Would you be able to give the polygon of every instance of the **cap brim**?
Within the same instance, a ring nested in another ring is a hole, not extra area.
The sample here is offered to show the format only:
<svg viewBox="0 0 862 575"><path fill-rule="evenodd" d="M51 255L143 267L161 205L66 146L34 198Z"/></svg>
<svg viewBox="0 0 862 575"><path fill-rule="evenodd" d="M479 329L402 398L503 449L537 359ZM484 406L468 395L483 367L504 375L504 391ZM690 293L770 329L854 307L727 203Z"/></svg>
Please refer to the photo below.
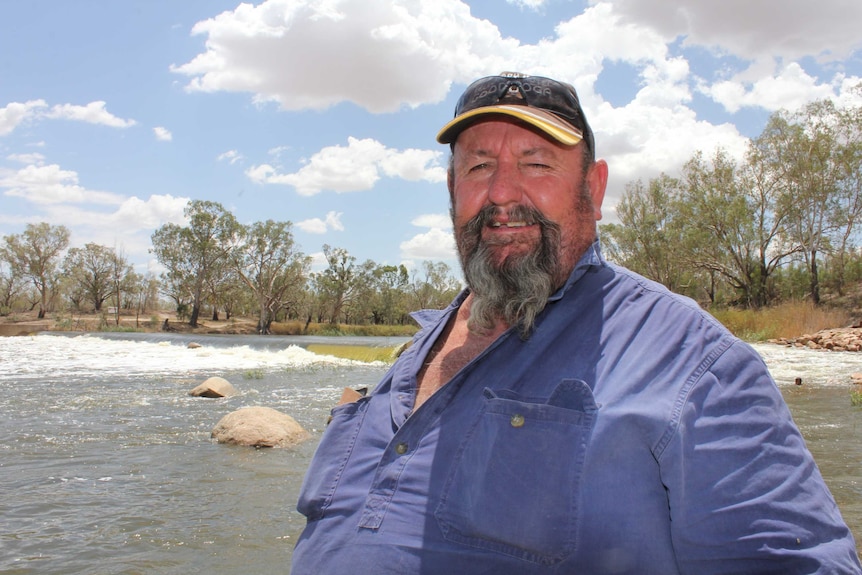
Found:
<svg viewBox="0 0 862 575"><path fill-rule="evenodd" d="M504 105L499 105L476 108L458 116L446 124L438 133L436 139L441 144L453 143L460 132L471 124L477 121L477 117L484 115L503 115L513 117L539 129L563 145L574 146L584 138L581 131L552 113L537 108L520 105Z"/></svg>

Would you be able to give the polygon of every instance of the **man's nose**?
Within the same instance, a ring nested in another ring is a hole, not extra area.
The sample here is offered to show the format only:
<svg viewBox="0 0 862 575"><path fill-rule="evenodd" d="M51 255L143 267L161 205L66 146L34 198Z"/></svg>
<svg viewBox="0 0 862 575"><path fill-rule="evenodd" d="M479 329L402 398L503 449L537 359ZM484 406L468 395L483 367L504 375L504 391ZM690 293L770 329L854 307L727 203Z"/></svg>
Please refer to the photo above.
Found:
<svg viewBox="0 0 862 575"><path fill-rule="evenodd" d="M500 163L489 181L488 194L488 200L495 205L505 205L513 203L520 203L522 196L522 189L520 179L517 173L517 169L504 163Z"/></svg>

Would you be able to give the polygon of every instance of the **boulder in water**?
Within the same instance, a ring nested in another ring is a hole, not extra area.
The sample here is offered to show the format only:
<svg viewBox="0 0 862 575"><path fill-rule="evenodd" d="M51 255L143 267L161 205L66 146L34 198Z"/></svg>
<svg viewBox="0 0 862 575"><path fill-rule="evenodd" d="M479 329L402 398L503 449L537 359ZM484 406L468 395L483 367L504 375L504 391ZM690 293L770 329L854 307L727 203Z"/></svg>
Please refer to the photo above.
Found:
<svg viewBox="0 0 862 575"><path fill-rule="evenodd" d="M243 408L225 415L216 425L212 431L211 436L221 444L227 444L258 447L288 447L296 445L308 438L311 435L290 416L268 407L255 406Z"/></svg>
<svg viewBox="0 0 862 575"><path fill-rule="evenodd" d="M238 394L236 388L225 379L217 376L209 378L189 392L189 395L197 397L216 398L232 396Z"/></svg>

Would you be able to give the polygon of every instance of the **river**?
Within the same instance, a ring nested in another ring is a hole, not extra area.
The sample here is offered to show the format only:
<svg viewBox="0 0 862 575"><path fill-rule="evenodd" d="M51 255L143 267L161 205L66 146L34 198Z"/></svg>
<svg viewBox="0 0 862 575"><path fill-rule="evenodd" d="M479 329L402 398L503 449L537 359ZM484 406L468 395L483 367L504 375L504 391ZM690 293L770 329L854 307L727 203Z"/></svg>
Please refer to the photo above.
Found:
<svg viewBox="0 0 862 575"><path fill-rule="evenodd" d="M395 345L404 339L211 336L164 334L43 334L26 337L0 337L0 574L229 574L288 573L293 546L305 520L294 509L300 482L329 413L345 386L374 386L388 367L316 355L304 349L311 342ZM862 408L850 405L851 373L862 372L862 354L821 352L763 344L755 347L764 356L857 540L862 536ZM314 437L294 449L251 449L212 444L209 432L223 415L249 405L263 405L289 413ZM230 380L241 394L221 399L190 398L188 391L214 374ZM794 378L801 377L804 385L794 385ZM192 340L203 347L189 349Z"/></svg>

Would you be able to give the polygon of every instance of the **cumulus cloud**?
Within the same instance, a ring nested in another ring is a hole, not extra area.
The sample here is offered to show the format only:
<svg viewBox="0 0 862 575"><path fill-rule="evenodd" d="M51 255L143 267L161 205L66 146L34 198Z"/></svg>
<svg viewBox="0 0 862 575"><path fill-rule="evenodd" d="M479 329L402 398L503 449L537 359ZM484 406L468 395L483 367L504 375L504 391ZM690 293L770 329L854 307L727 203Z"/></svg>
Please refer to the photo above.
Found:
<svg viewBox="0 0 862 575"><path fill-rule="evenodd" d="M416 217L411 221L412 225L424 228L429 228L428 232L423 232L400 244L400 251L402 259L409 260L430 259L449 260L456 258L456 248L452 228L451 217L447 214L424 214Z"/></svg>
<svg viewBox="0 0 862 575"><path fill-rule="evenodd" d="M3 195L19 197L36 204L52 204L83 203L113 205L119 205L122 201L122 197L113 193L91 190L79 185L77 172L64 170L55 164L47 165L37 165L33 164L16 171L0 171L0 189L5 190Z"/></svg>
<svg viewBox="0 0 862 575"><path fill-rule="evenodd" d="M442 182L446 179L445 170L439 165L440 151L408 149L401 151L388 148L376 140L349 137L347 146L335 146L325 147L311 157L299 171L287 174L279 173L276 168L268 164L254 166L245 171L248 178L259 183L292 185L300 195L311 196L326 190L341 193L370 190L382 176L413 181Z"/></svg>
<svg viewBox="0 0 862 575"><path fill-rule="evenodd" d="M26 121L33 118L38 117L39 113L47 107L47 103L42 99L28 101L23 103L13 102L0 109L0 136L4 136L10 134L17 126Z"/></svg>
<svg viewBox="0 0 862 575"><path fill-rule="evenodd" d="M388 0L343 0L337 3L314 0L268 0L255 6L246 3L195 25L191 33L206 36L206 50L187 63L172 66L172 71L190 77L186 88L191 91L227 91L252 93L256 102L276 102L285 110L324 109L341 102L352 102L374 113L395 111L403 107L443 101L453 80L468 80L488 65L482 60L495 53L499 68L518 44L515 40L503 39L494 24L471 16L469 6L457 0L410 0L394 3ZM295 57L296 54L314 54L313 58Z"/></svg>
<svg viewBox="0 0 862 575"><path fill-rule="evenodd" d="M701 85L701 91L726 108L729 112L734 113L745 107L761 107L771 111L782 109L796 109L814 100L827 99L836 96L833 86L829 84L819 83L817 79L806 73L798 63L792 62L784 66L774 75L762 76L753 81L745 81L743 73L732 80L720 81L710 85Z"/></svg>
<svg viewBox="0 0 862 575"><path fill-rule="evenodd" d="M683 38L686 45L698 45L752 60L764 57L778 57L785 60L813 56L823 60L836 60L844 58L862 46L862 39L858 31L858 24L862 19L862 3L843 0L822 0L813 5L807 0L724 0L720 2L691 2L681 3L677 0L590 0L594 4L611 4L624 21L655 30L668 39Z"/></svg>
<svg viewBox="0 0 862 575"><path fill-rule="evenodd" d="M27 121L46 118L78 121L118 128L127 128L137 124L133 119L122 119L108 112L104 101L95 101L83 106L70 104L62 104L49 107L45 100L40 99L28 101L24 103L13 102L0 109L0 136L8 135L19 125Z"/></svg>
<svg viewBox="0 0 862 575"><path fill-rule="evenodd" d="M446 214L425 214L416 217L411 222L412 225L419 227L446 229L452 229L452 223L450 215Z"/></svg>
<svg viewBox="0 0 862 575"><path fill-rule="evenodd" d="M116 116L107 111L105 101L95 101L83 106L70 104L55 105L49 111L45 113L45 118L56 119L72 120L118 128L127 128L136 125L136 121L131 119L123 119Z"/></svg>
<svg viewBox="0 0 862 575"><path fill-rule="evenodd" d="M157 140L162 141L172 141L172 133L167 129L163 127L159 126L153 128L153 132Z"/></svg>
<svg viewBox="0 0 862 575"><path fill-rule="evenodd" d="M330 230L340 231L344 231L344 227L341 221L342 212L329 211L324 219L314 218L302 221L297 223L297 227L308 233L317 234L323 234Z"/></svg>
<svg viewBox="0 0 862 575"><path fill-rule="evenodd" d="M445 231L438 228L432 228L427 232L419 234L399 245L402 259L421 259L444 260L452 259L456 257L456 250L454 238L451 231Z"/></svg>

